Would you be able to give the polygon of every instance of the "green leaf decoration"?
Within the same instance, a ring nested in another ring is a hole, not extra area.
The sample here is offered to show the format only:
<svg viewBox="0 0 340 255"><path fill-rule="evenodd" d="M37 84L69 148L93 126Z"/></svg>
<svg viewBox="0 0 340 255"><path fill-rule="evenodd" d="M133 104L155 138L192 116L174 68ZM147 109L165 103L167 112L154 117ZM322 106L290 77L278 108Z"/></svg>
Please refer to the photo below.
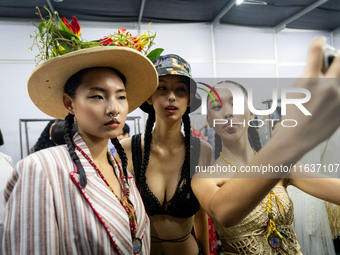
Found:
<svg viewBox="0 0 340 255"><path fill-rule="evenodd" d="M71 31L71 33L67 32L68 31L64 31L60 29L59 30L60 34L64 37L63 38L71 40L72 38L72 40L75 39L79 41L80 41L76 35Z"/></svg>
<svg viewBox="0 0 340 255"><path fill-rule="evenodd" d="M60 41L60 45L68 52L72 51L74 47L73 46L68 44L69 43L61 42Z"/></svg>
<svg viewBox="0 0 340 255"><path fill-rule="evenodd" d="M38 28L41 39L42 41L44 37L45 22L43 22L39 24Z"/></svg>
<svg viewBox="0 0 340 255"><path fill-rule="evenodd" d="M147 59L148 57L150 61L154 61L158 59L161 54L164 50L163 48L157 48L153 50L147 55Z"/></svg>

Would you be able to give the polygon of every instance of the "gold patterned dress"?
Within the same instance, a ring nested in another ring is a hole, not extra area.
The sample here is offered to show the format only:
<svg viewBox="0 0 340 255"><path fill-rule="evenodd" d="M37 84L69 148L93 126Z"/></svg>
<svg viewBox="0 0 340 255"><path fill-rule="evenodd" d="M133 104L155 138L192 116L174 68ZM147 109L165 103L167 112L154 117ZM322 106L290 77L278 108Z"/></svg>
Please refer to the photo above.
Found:
<svg viewBox="0 0 340 255"><path fill-rule="evenodd" d="M260 255L282 255L286 254L297 255L301 255L300 247L297 241L296 235L293 227L294 211L294 207L292 202L286 191L286 188L282 186L275 186L272 190L276 195L284 209L284 214L280 213L275 197L271 202L272 208L273 220L278 228L284 228L287 237L283 239L280 247L273 249L268 243L266 235L268 217L268 213L263 203L261 203L237 225L226 228L214 222L217 232L222 242L223 246L227 245L233 248L237 252L224 252L225 255L243 254ZM268 195L263 200L264 204L268 204Z"/></svg>

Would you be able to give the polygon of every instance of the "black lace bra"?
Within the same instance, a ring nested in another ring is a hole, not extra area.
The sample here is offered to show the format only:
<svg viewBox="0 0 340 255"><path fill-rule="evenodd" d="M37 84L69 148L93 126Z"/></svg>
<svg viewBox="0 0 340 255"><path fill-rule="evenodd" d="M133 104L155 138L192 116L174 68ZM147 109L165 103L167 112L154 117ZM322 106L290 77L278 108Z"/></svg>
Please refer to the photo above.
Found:
<svg viewBox="0 0 340 255"><path fill-rule="evenodd" d="M200 140L196 137L192 137L190 145L190 169L182 169L181 177L177 185L176 191L170 200L161 205L158 199L149 188L146 182L146 174L141 172L142 161L141 144L141 134L133 135L131 144L132 148L132 156L136 183L144 203L146 211L149 216L156 215L167 215L180 218L185 218L193 216L200 209L200 205L191 188L191 183L190 172L194 173L195 166L197 165L200 152Z"/></svg>

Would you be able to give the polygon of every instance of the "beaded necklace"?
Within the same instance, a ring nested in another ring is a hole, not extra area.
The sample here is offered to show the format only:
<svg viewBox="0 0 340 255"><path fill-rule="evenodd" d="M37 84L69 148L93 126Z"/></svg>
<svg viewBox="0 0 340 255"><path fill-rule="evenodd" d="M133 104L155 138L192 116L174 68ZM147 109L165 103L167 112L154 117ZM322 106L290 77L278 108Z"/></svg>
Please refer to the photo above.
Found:
<svg viewBox="0 0 340 255"><path fill-rule="evenodd" d="M288 237L286 233L286 229L283 227L278 227L273 219L271 195L274 195L276 200L276 204L277 204L279 210L278 210L281 216L284 216L285 213L284 208L281 203L277 195L272 191L267 195L268 197L268 202L267 204L262 201L261 202L266 209L268 213L268 219L266 227L266 232L265 232L267 239L268 243L271 247L275 249L280 247L282 243L282 239L284 239Z"/></svg>
<svg viewBox="0 0 340 255"><path fill-rule="evenodd" d="M234 164L233 164L229 161L223 156L222 152L220 152L220 157L227 163L231 166L235 167L235 168L237 171L238 173L239 171ZM254 155L258 154L257 153L253 148Z"/></svg>
<svg viewBox="0 0 340 255"><path fill-rule="evenodd" d="M74 143L75 148L84 156L96 171L97 173L108 187L118 200L126 212L129 218L129 222L130 230L132 238L132 242L133 250L134 254L138 254L141 251L142 247L142 241L140 238L136 237L136 231L137 233L136 227L137 223L133 204L131 203L129 199L130 191L129 185L121 168L118 164L117 164L120 174L120 179L122 184L123 182L123 197L122 199L118 197L112 188L104 177L99 169L91 159L80 147L75 144ZM111 161L111 158L109 157L110 161ZM112 163L113 166L113 161Z"/></svg>
<svg viewBox="0 0 340 255"><path fill-rule="evenodd" d="M268 201L267 205L263 200L261 202L265 208L268 214L268 220L265 228L266 228L265 234L269 245L273 248L275 249L280 247L282 243L282 239L286 238L291 239L288 236L284 227L277 227L275 222L273 218L272 208L272 204L271 195L275 195L276 203L280 213L283 217L285 213L284 208L281 203L277 195L272 191L268 193ZM233 164L225 158L222 154L222 152L220 152L220 157L227 163L232 166L236 168L237 172L239 172L234 164ZM255 155L258 153L253 149Z"/></svg>

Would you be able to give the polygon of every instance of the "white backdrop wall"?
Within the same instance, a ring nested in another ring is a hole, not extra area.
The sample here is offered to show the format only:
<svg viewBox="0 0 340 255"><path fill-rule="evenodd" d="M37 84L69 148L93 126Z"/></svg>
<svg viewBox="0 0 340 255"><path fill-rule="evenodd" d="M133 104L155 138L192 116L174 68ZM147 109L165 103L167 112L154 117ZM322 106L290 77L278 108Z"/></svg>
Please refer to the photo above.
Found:
<svg viewBox="0 0 340 255"><path fill-rule="evenodd" d="M325 35L329 42L340 49L340 30L331 33L319 31L284 30L276 34L273 29L252 28L224 25L219 25L213 28L210 24L152 24L150 30L157 32L156 47L165 48L164 54L175 53L186 59L192 65L192 73L195 78L247 78L254 77L259 78L296 77L302 72L305 62L309 44L316 35ZM5 144L0 147L0 151L12 157L14 164L20 159L19 126L19 119L35 118L51 118L38 110L29 98L26 86L30 74L35 66L34 57L38 52L28 50L32 43L30 36L34 32L35 28L31 23L22 21L18 22L0 21L0 32L2 36L0 42L0 70L1 74L0 85L0 127L4 137ZM120 27L127 27L133 35L138 32L136 24L113 24L89 22L82 22L82 38L88 40L98 39L115 31ZM32 123L28 125L29 137L29 147L32 147L47 123ZM145 114L140 110L135 110L129 116L141 116L141 131L144 132ZM148 29L148 24L141 25L141 31ZM127 123L132 127L133 123Z"/></svg>

